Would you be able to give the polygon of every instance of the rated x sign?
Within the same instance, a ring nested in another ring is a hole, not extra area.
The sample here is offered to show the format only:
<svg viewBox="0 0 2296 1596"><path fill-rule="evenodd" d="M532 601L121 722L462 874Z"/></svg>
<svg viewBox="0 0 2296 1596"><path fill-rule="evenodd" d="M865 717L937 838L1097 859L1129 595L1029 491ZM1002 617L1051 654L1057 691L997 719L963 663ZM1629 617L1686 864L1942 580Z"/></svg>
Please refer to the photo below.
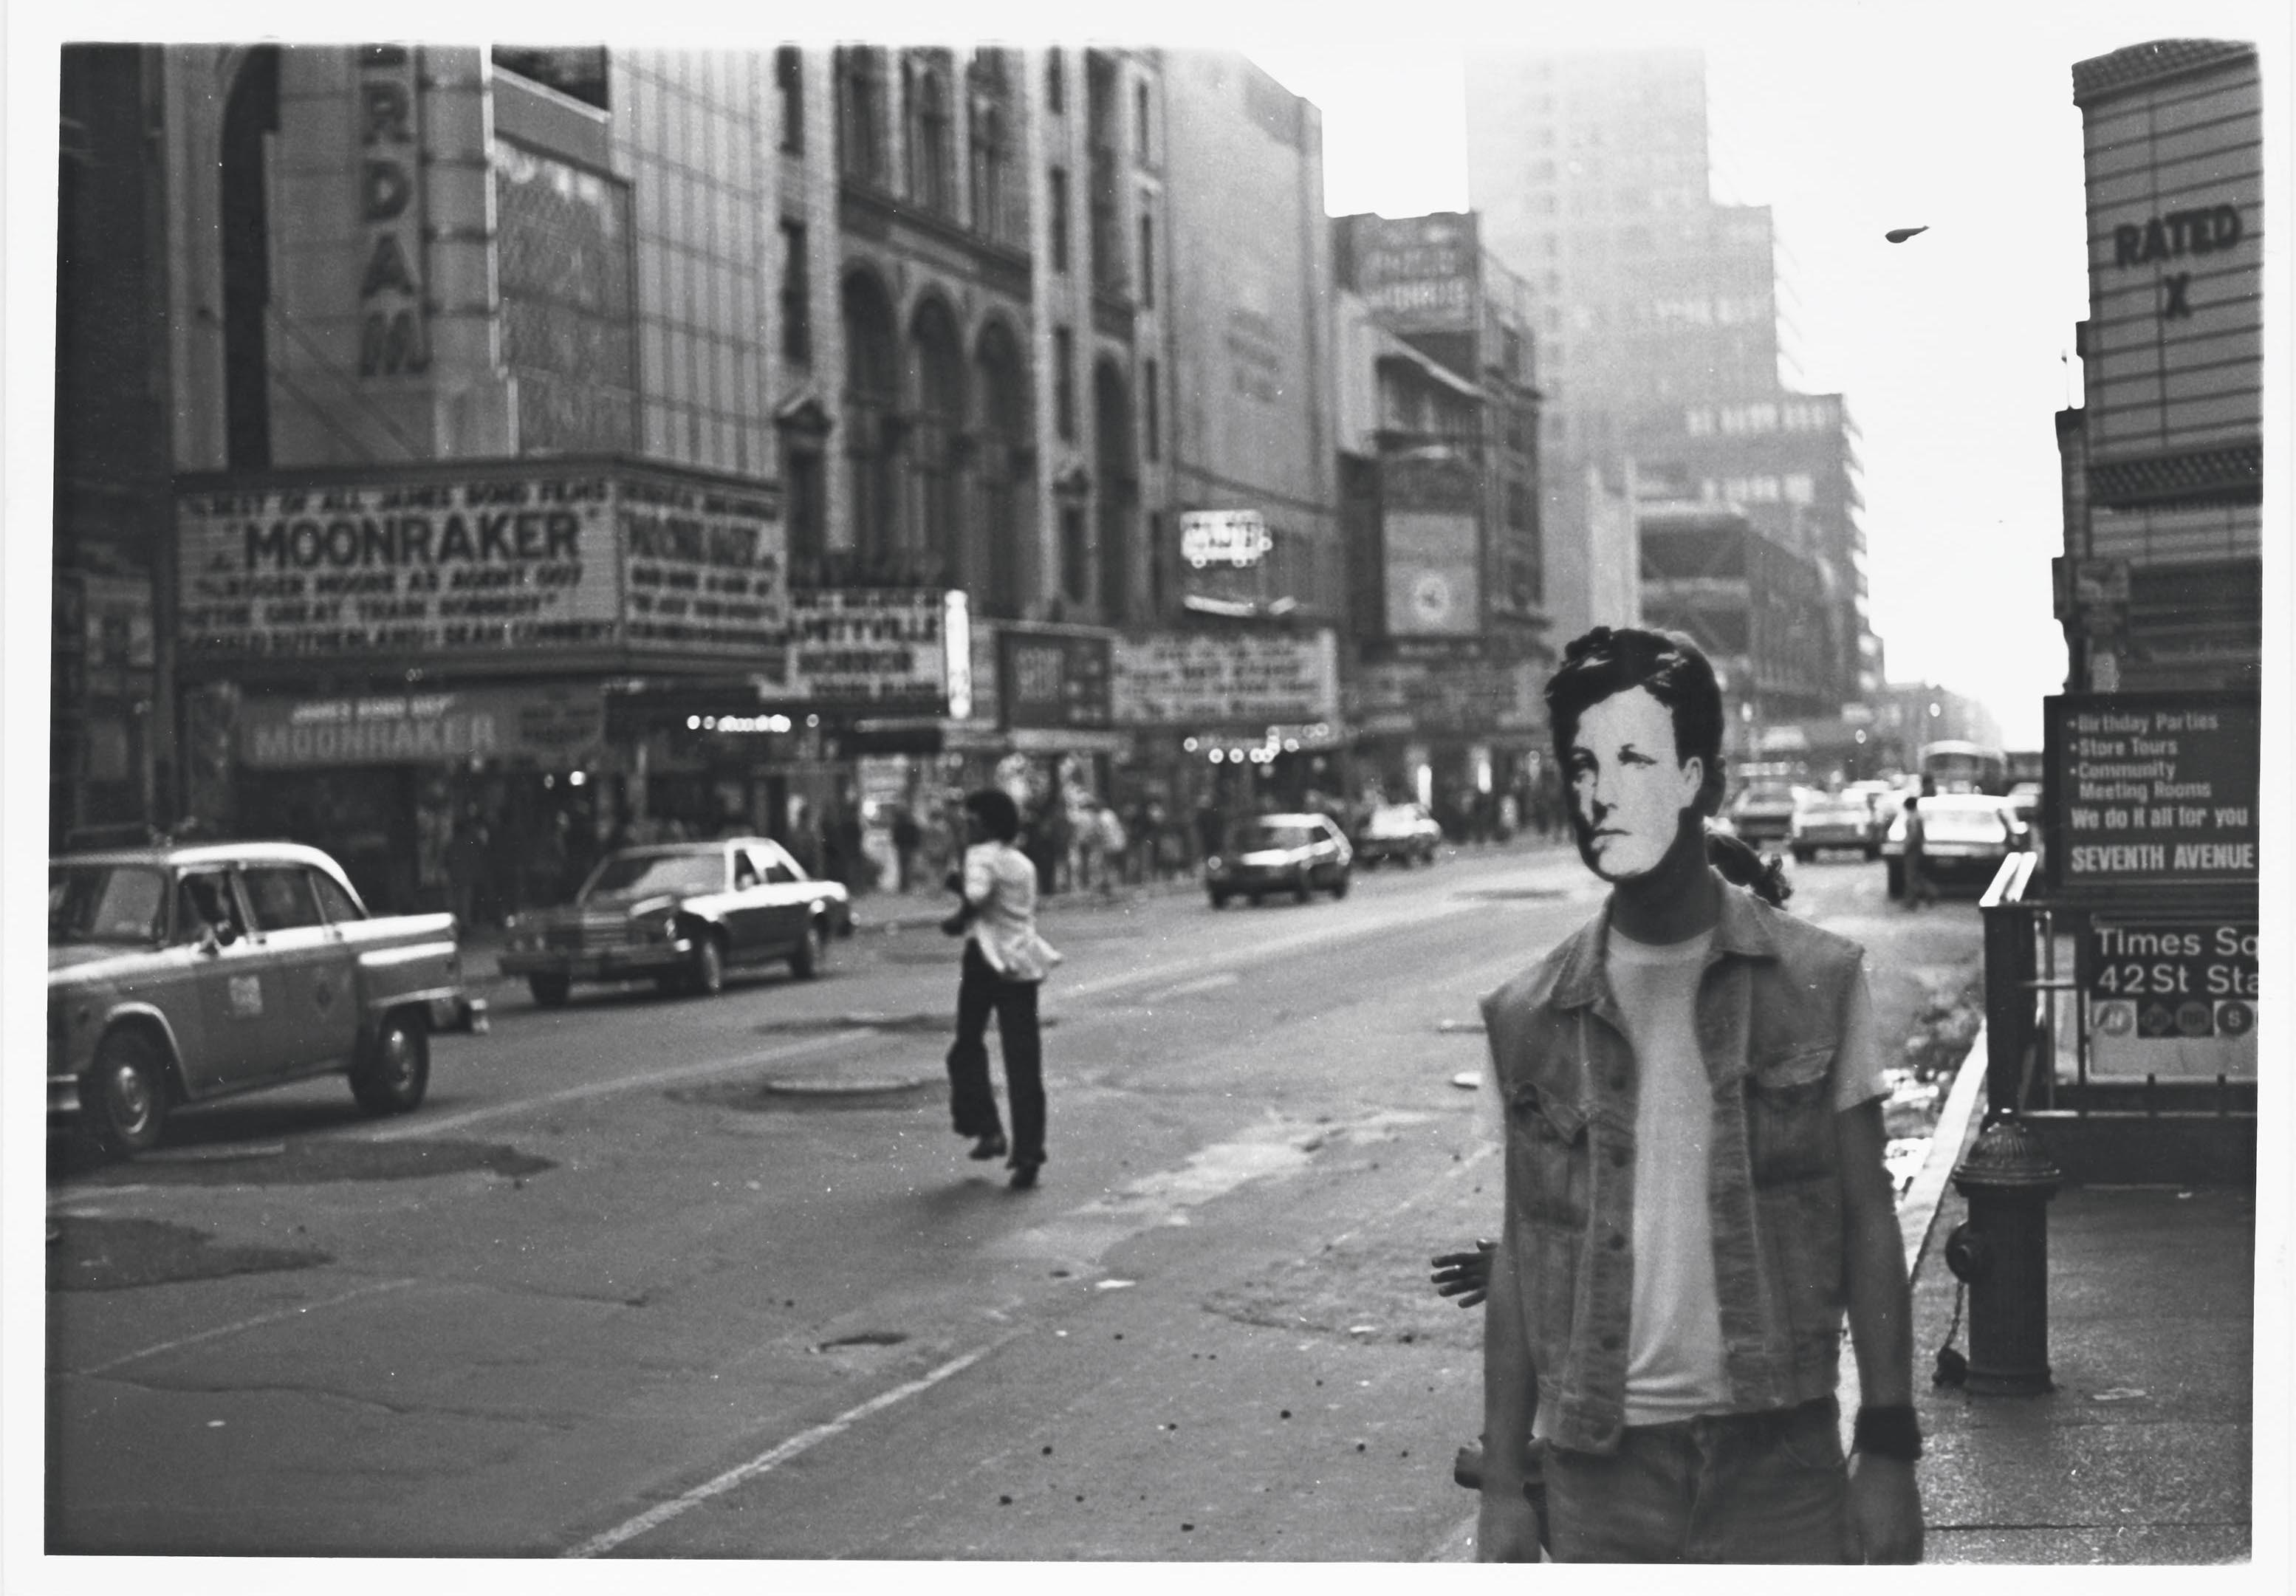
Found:
<svg viewBox="0 0 2296 1596"><path fill-rule="evenodd" d="M2167 298L2162 315L2163 320L2188 317L2193 314L2186 297L2192 273L2166 274L2162 280L2167 291Z"/></svg>

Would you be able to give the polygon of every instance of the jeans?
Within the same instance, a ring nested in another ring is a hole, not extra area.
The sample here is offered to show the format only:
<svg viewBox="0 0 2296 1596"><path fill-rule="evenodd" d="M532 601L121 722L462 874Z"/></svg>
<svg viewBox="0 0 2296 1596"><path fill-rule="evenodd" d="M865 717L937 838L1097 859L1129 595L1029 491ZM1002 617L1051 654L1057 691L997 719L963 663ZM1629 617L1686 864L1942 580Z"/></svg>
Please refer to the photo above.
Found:
<svg viewBox="0 0 2296 1596"><path fill-rule="evenodd" d="M1627 1428L1617 1453L1606 1456L1547 1447L1545 1469L1552 1553L1556 1561L1642 1563L1841 1563L1848 1560L1845 1463L1838 1432L1838 1406L1830 1397L1787 1409Z"/></svg>
<svg viewBox="0 0 2296 1596"><path fill-rule="evenodd" d="M986 1028L992 1011L996 1019L1012 1115L1011 1162L1013 1166L1032 1166L1043 1163L1046 1113L1037 1007L1038 983L1006 980L988 962L975 942L966 941L959 988L956 1037L947 1056L954 1128L958 1134L974 1138L1001 1134L1002 1126L988 1074Z"/></svg>

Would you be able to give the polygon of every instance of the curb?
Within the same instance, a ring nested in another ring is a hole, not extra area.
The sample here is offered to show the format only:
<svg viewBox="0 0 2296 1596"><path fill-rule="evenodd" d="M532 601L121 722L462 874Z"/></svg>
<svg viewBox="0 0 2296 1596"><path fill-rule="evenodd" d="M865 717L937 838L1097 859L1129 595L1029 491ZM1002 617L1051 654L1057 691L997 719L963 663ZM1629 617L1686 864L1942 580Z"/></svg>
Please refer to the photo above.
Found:
<svg viewBox="0 0 2296 1596"><path fill-rule="evenodd" d="M1939 1113L1924 1160L1909 1186L1898 1215L1909 1280L1918 1276L1920 1266L1929 1255L1929 1243L1949 1178L1978 1132L1987 1071L1985 1027L1980 1024Z"/></svg>

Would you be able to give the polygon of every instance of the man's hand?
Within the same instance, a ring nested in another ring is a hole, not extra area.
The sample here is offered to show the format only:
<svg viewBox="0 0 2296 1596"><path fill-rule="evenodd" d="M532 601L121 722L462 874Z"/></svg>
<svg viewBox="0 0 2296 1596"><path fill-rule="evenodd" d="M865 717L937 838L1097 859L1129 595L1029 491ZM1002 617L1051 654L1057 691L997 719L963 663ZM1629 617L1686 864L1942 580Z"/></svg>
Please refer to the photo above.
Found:
<svg viewBox="0 0 2296 1596"><path fill-rule="evenodd" d="M1924 1533L1923 1513L1914 1463L1857 1453L1850 1461L1848 1490L1849 1519L1857 1560L1876 1564L1919 1562L1923 1554Z"/></svg>
<svg viewBox="0 0 2296 1596"><path fill-rule="evenodd" d="M1542 1560L1536 1510L1524 1494L1520 1476L1497 1483L1487 1475L1482 1491L1475 1541L1476 1559L1480 1562L1537 1562Z"/></svg>
<svg viewBox="0 0 2296 1596"><path fill-rule="evenodd" d="M1491 1253L1495 1244L1488 1240L1479 1240L1475 1250L1440 1255L1430 1260L1433 1269L1431 1279L1439 1296L1458 1297L1457 1306L1467 1309L1486 1301L1491 1266Z"/></svg>

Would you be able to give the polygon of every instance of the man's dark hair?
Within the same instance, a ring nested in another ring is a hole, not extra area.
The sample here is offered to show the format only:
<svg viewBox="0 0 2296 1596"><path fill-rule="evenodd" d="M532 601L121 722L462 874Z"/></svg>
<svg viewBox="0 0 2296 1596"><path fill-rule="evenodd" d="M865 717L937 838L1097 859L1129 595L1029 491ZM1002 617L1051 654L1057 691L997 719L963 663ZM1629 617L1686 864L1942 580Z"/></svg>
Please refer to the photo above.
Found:
<svg viewBox="0 0 2296 1596"><path fill-rule="evenodd" d="M997 841L1009 844L1016 839L1021 829L1018 806L1010 795L999 789L989 788L973 791L964 799L964 809L980 819L990 836Z"/></svg>
<svg viewBox="0 0 2296 1596"><path fill-rule="evenodd" d="M1678 633L1598 626L1566 644L1563 662L1551 676L1545 692L1559 766L1568 787L1571 746L1583 712L1617 693L1641 687L1670 710L1678 757L1702 758L1704 775L1697 806L1706 815L1718 812L1726 783L1721 757L1724 718L1721 692L1710 661L1689 638Z"/></svg>

